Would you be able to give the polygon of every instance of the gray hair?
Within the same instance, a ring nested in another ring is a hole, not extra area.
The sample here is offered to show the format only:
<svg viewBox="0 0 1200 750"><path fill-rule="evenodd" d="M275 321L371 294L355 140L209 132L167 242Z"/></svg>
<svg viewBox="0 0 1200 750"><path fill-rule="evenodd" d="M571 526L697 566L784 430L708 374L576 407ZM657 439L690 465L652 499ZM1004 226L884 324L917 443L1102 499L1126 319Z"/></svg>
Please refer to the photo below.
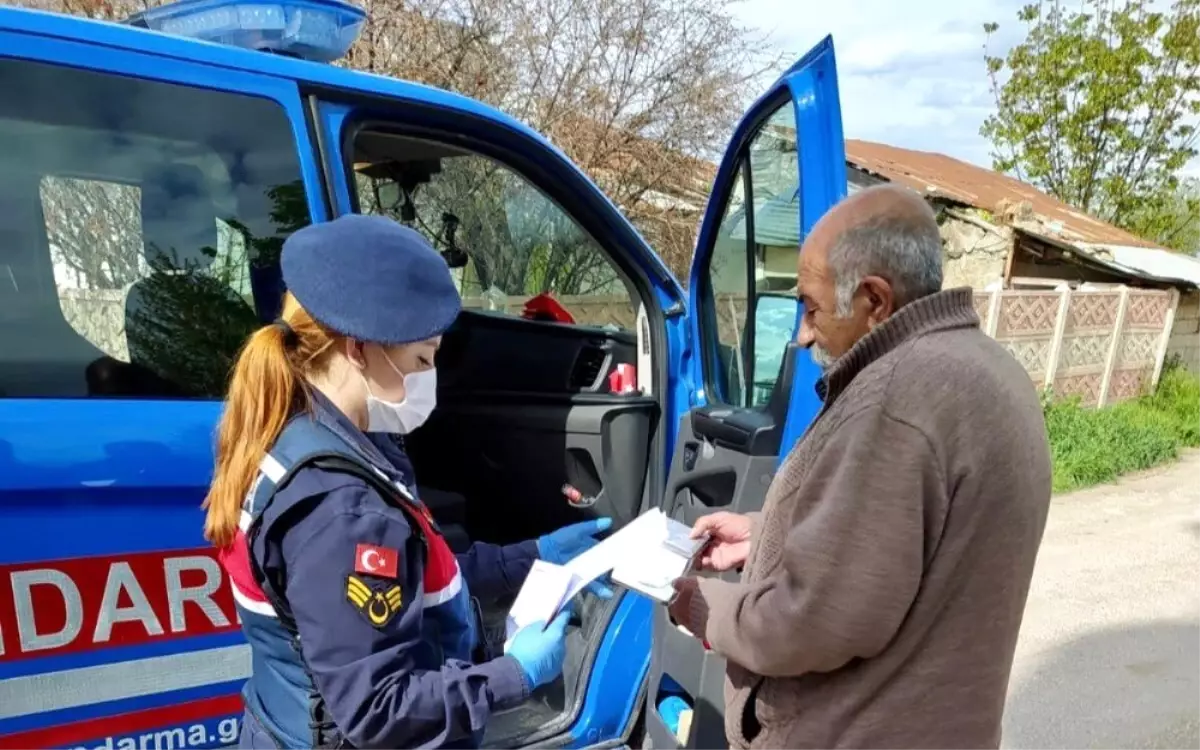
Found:
<svg viewBox="0 0 1200 750"><path fill-rule="evenodd" d="M926 205L927 212L917 215L886 214L855 224L840 235L829 251L828 261L836 286L837 315L844 316L850 315L853 295L864 278L873 275L883 277L891 283L898 308L940 290L943 282L942 243L936 219Z"/></svg>

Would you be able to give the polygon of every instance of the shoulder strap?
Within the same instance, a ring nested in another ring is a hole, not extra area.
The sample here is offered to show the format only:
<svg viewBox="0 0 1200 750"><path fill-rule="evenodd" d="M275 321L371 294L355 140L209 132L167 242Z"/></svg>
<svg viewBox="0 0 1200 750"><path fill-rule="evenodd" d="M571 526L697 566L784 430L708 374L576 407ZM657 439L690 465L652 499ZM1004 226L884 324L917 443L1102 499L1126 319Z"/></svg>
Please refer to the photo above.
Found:
<svg viewBox="0 0 1200 750"><path fill-rule="evenodd" d="M279 489L285 486L300 469L311 466L327 471L350 475L362 480L388 504L402 511L410 520L411 533L421 541L427 556L428 542L420 517L424 517L416 503L402 494L401 490L376 471L342 451L332 452L316 452L303 457L286 470L283 476L256 501L261 503L246 533L251 571L268 601L274 609L281 625L293 636L298 636L298 630L284 594L286 582L267 575L254 554L255 542L262 529L262 522ZM274 522L294 523L312 511L319 498L309 502L298 503L281 511Z"/></svg>

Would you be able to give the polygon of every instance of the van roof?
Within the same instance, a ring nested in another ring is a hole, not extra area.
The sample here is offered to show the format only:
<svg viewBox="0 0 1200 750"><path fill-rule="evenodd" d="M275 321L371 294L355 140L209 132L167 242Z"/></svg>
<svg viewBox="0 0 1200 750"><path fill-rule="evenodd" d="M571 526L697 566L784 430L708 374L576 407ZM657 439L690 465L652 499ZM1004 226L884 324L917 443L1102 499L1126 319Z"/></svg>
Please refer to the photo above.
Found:
<svg viewBox="0 0 1200 750"><path fill-rule="evenodd" d="M393 97L442 107L481 117L519 132L559 151L537 131L495 108L464 96L430 86L327 64L175 36L122 24L29 9L0 6L0 35L9 31L73 41L84 41L117 49L169 58L295 81L299 84L331 88L358 94Z"/></svg>

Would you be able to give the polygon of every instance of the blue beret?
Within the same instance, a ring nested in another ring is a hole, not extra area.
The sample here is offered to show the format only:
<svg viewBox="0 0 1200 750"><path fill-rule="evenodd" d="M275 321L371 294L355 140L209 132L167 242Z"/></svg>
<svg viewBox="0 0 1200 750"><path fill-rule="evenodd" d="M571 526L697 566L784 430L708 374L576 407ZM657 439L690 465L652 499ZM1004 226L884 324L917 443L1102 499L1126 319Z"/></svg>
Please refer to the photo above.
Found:
<svg viewBox="0 0 1200 750"><path fill-rule="evenodd" d="M313 224L294 232L284 243L281 261L283 281L304 309L319 322L337 332L358 340L383 344L411 343L442 334L455 321L462 303L446 262L421 234L386 217L350 214L329 222Z"/></svg>

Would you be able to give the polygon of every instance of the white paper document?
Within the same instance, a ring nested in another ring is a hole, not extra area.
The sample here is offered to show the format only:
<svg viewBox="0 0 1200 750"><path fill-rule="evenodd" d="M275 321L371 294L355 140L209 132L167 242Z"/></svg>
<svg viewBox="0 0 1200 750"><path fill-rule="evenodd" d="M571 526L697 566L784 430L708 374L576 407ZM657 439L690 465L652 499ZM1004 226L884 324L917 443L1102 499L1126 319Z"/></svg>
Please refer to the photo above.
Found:
<svg viewBox="0 0 1200 750"><path fill-rule="evenodd" d="M533 564L528 575L511 608L505 623L505 653L516 633L525 626L538 622L549 623L589 581L584 581L571 572L568 568L537 559Z"/></svg>
<svg viewBox="0 0 1200 750"><path fill-rule="evenodd" d="M639 592L662 603L669 602L674 595L673 582L689 571L696 556L709 540L707 536L697 539L690 539L691 528L666 516L660 509L654 509L639 517L634 523L641 523L636 540L636 545L619 559L614 566L611 577L614 582Z"/></svg>
<svg viewBox="0 0 1200 750"><path fill-rule="evenodd" d="M613 581L661 602L668 602L675 593L671 582L688 572L695 557L707 542L707 538L690 540L690 527L672 519L656 508L645 513L587 551L564 565L557 565L541 560L535 561L506 618L506 652L513 637L521 628L539 621L548 623L588 584L611 572Z"/></svg>

